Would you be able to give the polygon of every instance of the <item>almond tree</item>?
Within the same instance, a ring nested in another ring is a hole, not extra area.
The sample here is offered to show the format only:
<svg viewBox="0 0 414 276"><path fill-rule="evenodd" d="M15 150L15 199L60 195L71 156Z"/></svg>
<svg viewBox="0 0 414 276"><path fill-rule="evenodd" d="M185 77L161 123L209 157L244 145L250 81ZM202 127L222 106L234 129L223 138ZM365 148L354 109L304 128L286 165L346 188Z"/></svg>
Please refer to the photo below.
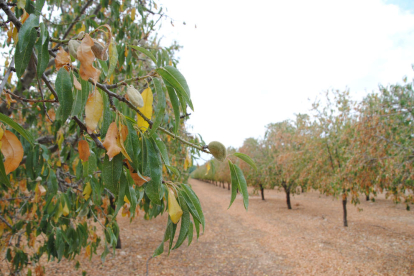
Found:
<svg viewBox="0 0 414 276"><path fill-rule="evenodd" d="M30 275L33 268L38 276L45 272L39 259L46 254L49 260L77 259L83 248L90 258L101 244L103 248L102 259L119 244L119 229L116 219L118 212L133 219L141 209L149 220L168 210L169 214L163 241L155 251L154 257L164 252L164 242L168 242L168 252L181 246L186 239L191 244L194 230L198 238L201 226L204 232L205 220L198 197L185 181L192 169L192 157L202 152L210 153L208 145L186 133L182 118L188 116L187 108L194 110L187 81L177 68L175 53L180 47L176 44L166 47L160 46L156 31L163 18L170 20L152 0L144 1L101 1L88 0L80 5L78 1L60 1L0 0L3 52L6 69L0 85L3 100L0 106L0 147L2 155L0 162L0 252L8 265L1 267L1 274L7 266L10 274L19 274L25 268ZM247 190L243 175L237 165L229 162L232 179L242 190L246 209L248 203ZM105 236L99 237L94 222L103 230ZM251 162L246 155L239 157ZM180 230L175 229L180 220Z"/></svg>

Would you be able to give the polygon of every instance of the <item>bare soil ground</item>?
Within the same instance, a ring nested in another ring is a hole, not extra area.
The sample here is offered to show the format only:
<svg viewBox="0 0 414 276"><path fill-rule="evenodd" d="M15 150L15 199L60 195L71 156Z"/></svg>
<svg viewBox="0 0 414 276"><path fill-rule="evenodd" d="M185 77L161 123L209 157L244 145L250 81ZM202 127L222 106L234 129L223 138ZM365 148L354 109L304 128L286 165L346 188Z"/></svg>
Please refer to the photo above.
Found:
<svg viewBox="0 0 414 276"><path fill-rule="evenodd" d="M404 205L396 205L391 201L381 197L373 203L361 198L360 211L348 203L349 228L342 227L342 202L313 192L297 195L292 198L293 210L287 210L284 193L265 189L265 201L258 195L250 196L249 212L245 212L240 194L231 208L227 210L230 198L230 191L205 182L190 179L190 183L200 199L206 219L206 229L204 234L189 247L185 245L174 251L168 256L164 254L148 261L148 275L414 275L414 215L412 211L406 211ZM144 220L142 214L130 224L127 218L119 217L123 249L117 249L116 257L109 254L104 264L97 255L91 261L82 255L79 259L82 267L78 270L74 270L74 262L63 261L47 265L46 275L81 275L82 270L88 271L88 275L146 275L146 262L162 240L167 218L167 214L150 221Z"/></svg>

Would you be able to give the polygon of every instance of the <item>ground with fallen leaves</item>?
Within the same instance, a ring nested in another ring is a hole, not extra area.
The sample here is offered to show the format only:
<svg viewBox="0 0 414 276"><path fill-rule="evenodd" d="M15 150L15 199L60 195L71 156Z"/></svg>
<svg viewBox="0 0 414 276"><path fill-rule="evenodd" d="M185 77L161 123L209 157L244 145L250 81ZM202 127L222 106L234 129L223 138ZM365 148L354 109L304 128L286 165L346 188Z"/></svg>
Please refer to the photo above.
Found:
<svg viewBox="0 0 414 276"><path fill-rule="evenodd" d="M174 251L168 256L164 254L148 261L148 275L414 275L414 217L412 211L406 211L404 205L397 205L381 196L373 203L361 198L360 211L348 203L349 228L342 227L342 202L313 192L293 196L292 201L293 210L286 209L285 193L272 190L265 190L265 201L258 195L250 196L249 212L245 211L239 194L231 209L227 210L230 198L230 191L211 184L191 179L190 183L200 199L206 219L205 233L189 247L185 245ZM64 261L47 264L46 275L81 275L83 270L89 271L87 275L147 275L147 261L162 240L167 220L167 214L150 221L144 220L142 212L139 217L130 224L127 218L119 217L123 249L118 249L115 258L109 254L104 264L97 255L90 261L82 255L79 259L81 264L80 270L75 270L73 262Z"/></svg>

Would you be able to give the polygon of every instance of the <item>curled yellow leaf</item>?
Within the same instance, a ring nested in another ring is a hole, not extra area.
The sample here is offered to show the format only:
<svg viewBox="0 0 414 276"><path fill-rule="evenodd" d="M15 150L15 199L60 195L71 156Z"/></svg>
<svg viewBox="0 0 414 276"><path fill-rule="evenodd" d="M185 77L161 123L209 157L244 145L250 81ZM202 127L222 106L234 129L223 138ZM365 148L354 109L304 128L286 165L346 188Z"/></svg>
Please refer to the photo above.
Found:
<svg viewBox="0 0 414 276"><path fill-rule="evenodd" d="M96 90L91 94L89 95L85 108L85 123L89 134L92 134L94 130L96 130L99 121L102 116L103 112L103 100L101 95L98 90L97 92Z"/></svg>
<svg viewBox="0 0 414 276"><path fill-rule="evenodd" d="M5 158L4 165L6 173L6 175L15 170L16 170L23 158L23 154L24 154L22 145L18 138L11 132L7 130L5 130L3 136L0 141L1 141L2 146L1 147L1 151Z"/></svg>
<svg viewBox="0 0 414 276"><path fill-rule="evenodd" d="M90 195L92 191L90 183L88 182L84 187L83 192L84 193L82 193L85 200L89 199Z"/></svg>
<svg viewBox="0 0 414 276"><path fill-rule="evenodd" d="M143 107L139 108L138 109L146 118L151 119L153 110L152 106L153 100L153 95L152 91L149 87L145 89L141 95L143 99L144 105ZM138 114L137 123L139 128L144 132L148 129L149 125L150 124L146 121Z"/></svg>
<svg viewBox="0 0 414 276"><path fill-rule="evenodd" d="M168 188L168 212L170 216L171 220L174 224L177 224L183 213L183 212L175 197L174 193L171 188Z"/></svg>

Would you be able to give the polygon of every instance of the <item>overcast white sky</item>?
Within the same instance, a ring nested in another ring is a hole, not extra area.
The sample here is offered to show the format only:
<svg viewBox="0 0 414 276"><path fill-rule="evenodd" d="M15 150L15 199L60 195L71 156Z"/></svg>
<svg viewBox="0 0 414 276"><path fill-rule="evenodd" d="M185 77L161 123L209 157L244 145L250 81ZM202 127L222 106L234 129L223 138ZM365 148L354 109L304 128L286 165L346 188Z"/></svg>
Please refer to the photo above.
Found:
<svg viewBox="0 0 414 276"><path fill-rule="evenodd" d="M314 99L320 93L329 89L344 89L349 88L355 99L361 99L366 93L377 89L378 84L391 84L402 81L403 76L414 77L411 66L414 62L414 13L410 1L360 0L336 1L332 0L274 1L269 0L247 1L234 0L217 1L174 0L161 2L161 6L168 9L167 13L174 21L175 28L167 21L163 21L162 32L167 39L174 39L184 47L179 53L180 60L179 69L187 79L195 109L187 123L193 126L192 132L201 134L206 142L217 140L227 146L240 147L246 138L263 136L266 124L292 118L295 113L306 113L311 105L307 98Z"/></svg>

